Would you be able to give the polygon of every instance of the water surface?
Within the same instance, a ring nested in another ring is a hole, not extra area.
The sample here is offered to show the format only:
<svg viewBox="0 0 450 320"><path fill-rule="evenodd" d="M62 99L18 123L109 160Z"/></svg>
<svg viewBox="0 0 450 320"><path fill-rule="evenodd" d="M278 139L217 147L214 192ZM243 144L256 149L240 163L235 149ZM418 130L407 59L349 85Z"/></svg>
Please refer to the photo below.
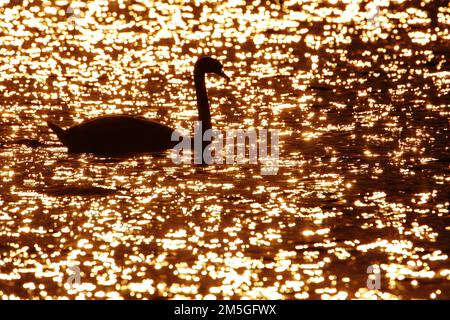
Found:
<svg viewBox="0 0 450 320"><path fill-rule="evenodd" d="M0 252L0 298L84 298L293 299L366 298L375 299L450 298L449 240L450 158L449 142L450 86L450 7L442 1L381 1L179 1L89 1L71 5L66 1L0 1ZM126 113L148 117L180 129L191 130L197 115L192 74L194 61L201 55L211 55L222 61L233 80L228 84L214 76L207 78L214 126L219 129L257 128L276 129L280 131L280 158L278 175L264 176L258 164L198 166L173 164L169 156L140 155L125 159L69 154L46 125L47 119L66 127L99 115ZM381 289L367 288L368 266L381 267ZM66 283L74 266L79 267L81 283L71 286ZM38 139L44 146L10 143L20 139Z"/></svg>

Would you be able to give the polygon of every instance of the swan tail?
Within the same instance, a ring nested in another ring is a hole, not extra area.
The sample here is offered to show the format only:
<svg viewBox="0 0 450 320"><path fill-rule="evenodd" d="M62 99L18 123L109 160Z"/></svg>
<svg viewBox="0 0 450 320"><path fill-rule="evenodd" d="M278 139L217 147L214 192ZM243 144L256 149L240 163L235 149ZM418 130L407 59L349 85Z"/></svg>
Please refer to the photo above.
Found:
<svg viewBox="0 0 450 320"><path fill-rule="evenodd" d="M48 121L47 124L50 129L56 134L59 139L64 145L66 142L66 134L65 130L60 127L57 125L53 123Z"/></svg>

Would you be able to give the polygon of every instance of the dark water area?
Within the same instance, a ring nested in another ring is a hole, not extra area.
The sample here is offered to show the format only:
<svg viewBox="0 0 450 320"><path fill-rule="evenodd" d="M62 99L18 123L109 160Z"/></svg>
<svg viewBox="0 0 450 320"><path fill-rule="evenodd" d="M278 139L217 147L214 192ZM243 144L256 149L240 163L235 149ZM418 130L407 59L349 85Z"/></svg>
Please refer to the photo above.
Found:
<svg viewBox="0 0 450 320"><path fill-rule="evenodd" d="M0 1L0 297L4 299L112 298L215 299L450 299L450 215L450 7L447 1L222 1L91 1L72 4L66 1ZM65 128L97 116L122 113L146 117L191 132L197 116L192 70L196 59L209 54L222 62L231 82L209 75L207 81L213 126L221 130L256 128L279 130L279 169L276 175L262 175L260 164L195 166L190 164L176 165L168 155L144 154L126 158L102 157L89 154L69 154L45 124L49 119ZM379 289L368 286L370 266L381 269ZM67 283L74 270L80 271L80 283Z"/></svg>

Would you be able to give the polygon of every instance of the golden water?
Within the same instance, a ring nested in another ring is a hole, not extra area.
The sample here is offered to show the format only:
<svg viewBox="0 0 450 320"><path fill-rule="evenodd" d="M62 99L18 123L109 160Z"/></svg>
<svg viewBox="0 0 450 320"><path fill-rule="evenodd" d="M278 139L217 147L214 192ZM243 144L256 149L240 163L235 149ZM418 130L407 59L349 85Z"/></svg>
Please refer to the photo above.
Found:
<svg viewBox="0 0 450 320"><path fill-rule="evenodd" d="M0 243L0 298L190 298L321 299L334 298L450 298L449 240L450 146L450 6L444 1L396 1L198 1L88 1L69 8L68 1L0 1ZM229 84L214 76L207 78L214 126L223 131L241 128L263 128L280 130L280 159L278 175L262 176L258 164L212 166L174 165L168 156L143 155L125 159L69 154L46 125L47 119L67 127L98 115L127 113L152 118L177 128L191 130L196 113L192 73L194 61L201 55L211 55L222 61L232 80ZM381 267L381 289L367 288L367 268L372 265ZM38 147L10 143L24 138L40 140L45 145ZM73 266L80 267L80 284L67 284Z"/></svg>

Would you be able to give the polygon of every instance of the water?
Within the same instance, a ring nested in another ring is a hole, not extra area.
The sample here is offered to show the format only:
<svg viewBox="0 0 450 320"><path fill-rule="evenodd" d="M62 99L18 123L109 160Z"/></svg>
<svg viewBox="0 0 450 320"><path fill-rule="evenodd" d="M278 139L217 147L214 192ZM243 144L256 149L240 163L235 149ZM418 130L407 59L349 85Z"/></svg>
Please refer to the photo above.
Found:
<svg viewBox="0 0 450 320"><path fill-rule="evenodd" d="M420 1L318 1L248 2L235 0L218 4L202 1L93 1L70 6L66 1L0 1L0 107L1 117L0 180L0 297L5 298L190 298L253 298L257 299L356 298L450 298L449 221L450 7L440 0L421 8ZM259 164L199 166L174 164L168 155L142 155L124 159L69 154L44 123L50 120L67 127L98 115L127 113L151 118L177 128L191 130L196 119L195 96L192 77L193 64L200 55L212 55L224 63L226 72L233 78L229 84L211 75L207 81L215 129L259 128L280 130L280 158L278 175L262 176ZM367 286L369 265L381 268L380 288ZM43 146L24 143L12 144L19 139L37 139ZM79 270L80 283L73 283L73 274Z"/></svg>

